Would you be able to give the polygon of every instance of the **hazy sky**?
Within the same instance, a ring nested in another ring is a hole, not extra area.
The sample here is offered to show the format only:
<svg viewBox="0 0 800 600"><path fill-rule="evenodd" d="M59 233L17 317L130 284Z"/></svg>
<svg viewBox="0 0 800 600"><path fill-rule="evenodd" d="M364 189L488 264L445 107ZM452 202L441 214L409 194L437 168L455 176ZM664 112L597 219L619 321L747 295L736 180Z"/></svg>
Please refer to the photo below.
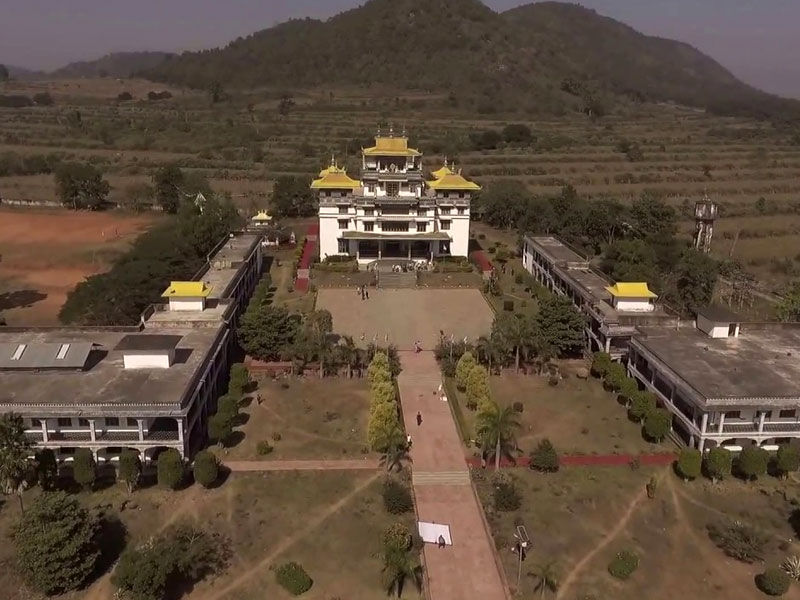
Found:
<svg viewBox="0 0 800 600"><path fill-rule="evenodd" d="M110 51L131 50L158 50L179 51L214 47L292 17L310 16L324 18L363 2L359 0L0 0L0 62L28 68L53 69L75 60L92 59ZM582 4L626 23L647 34L673 38L688 42L709 54L746 81L769 91L800 96L800 0L583 0ZM484 0L493 9L502 10L524 3L520 0Z"/></svg>

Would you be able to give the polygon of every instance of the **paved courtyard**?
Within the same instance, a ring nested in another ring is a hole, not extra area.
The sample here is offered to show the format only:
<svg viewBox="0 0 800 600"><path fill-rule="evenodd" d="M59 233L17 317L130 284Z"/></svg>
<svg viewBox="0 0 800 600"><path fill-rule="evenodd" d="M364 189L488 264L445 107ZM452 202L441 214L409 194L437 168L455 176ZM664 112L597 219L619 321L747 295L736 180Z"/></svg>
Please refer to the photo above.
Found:
<svg viewBox="0 0 800 600"><path fill-rule="evenodd" d="M383 346L387 340L402 350L412 349L415 340L420 340L424 349L433 349L437 343L440 329L448 336L454 335L456 339L462 339L466 336L472 340L490 331L494 314L478 289L370 289L370 299L362 301L355 289L323 288L318 291L316 308L329 310L333 316L334 332L352 336L357 343L365 345L377 337L377 342Z"/></svg>

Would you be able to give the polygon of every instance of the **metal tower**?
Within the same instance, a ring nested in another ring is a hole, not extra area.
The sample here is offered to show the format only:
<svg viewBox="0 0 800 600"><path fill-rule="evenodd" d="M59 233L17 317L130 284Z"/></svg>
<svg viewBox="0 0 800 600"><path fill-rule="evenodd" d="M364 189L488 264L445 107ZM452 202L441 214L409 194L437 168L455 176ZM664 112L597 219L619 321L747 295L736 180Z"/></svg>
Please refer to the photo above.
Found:
<svg viewBox="0 0 800 600"><path fill-rule="evenodd" d="M705 194L703 200L696 202L695 207L695 216L696 226L694 242L695 248L705 253L710 253L714 222L717 216L718 207L716 203L712 202Z"/></svg>

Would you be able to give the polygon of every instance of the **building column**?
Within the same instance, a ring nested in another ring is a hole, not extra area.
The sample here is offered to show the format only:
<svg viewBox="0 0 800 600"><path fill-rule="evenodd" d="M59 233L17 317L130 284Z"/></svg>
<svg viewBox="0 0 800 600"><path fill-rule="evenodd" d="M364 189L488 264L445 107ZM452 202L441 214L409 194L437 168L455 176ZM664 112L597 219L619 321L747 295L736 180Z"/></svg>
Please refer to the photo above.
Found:
<svg viewBox="0 0 800 600"><path fill-rule="evenodd" d="M698 449L701 453L701 455L704 451L705 441L705 437L701 436L699 439L698 445Z"/></svg>
<svg viewBox="0 0 800 600"><path fill-rule="evenodd" d="M708 420L708 413L704 413L702 414L701 427L701 434L705 434L707 430Z"/></svg>
<svg viewBox="0 0 800 600"><path fill-rule="evenodd" d="M720 411L719 416L719 421L717 431L718 434L722 434L723 432L724 423L725 419L725 413Z"/></svg>
<svg viewBox="0 0 800 600"><path fill-rule="evenodd" d="M382 254L383 242L382 240L378 240L378 258L379 260L382 258Z"/></svg>
<svg viewBox="0 0 800 600"><path fill-rule="evenodd" d="M606 336L605 340L604 351L607 353L611 352L610 351L610 338Z"/></svg>
<svg viewBox="0 0 800 600"><path fill-rule="evenodd" d="M760 411L758 427L758 432L759 434L763 433L766 414L766 411L761 410L763 411Z"/></svg>
<svg viewBox="0 0 800 600"><path fill-rule="evenodd" d="M43 442L46 443L48 442L47 420L46 418L45 418L44 417L41 421L41 426L43 438Z"/></svg>
<svg viewBox="0 0 800 600"><path fill-rule="evenodd" d="M177 418L179 419L176 419L178 427L178 436L179 442L184 443L184 433L183 422L182 418Z"/></svg>
<svg viewBox="0 0 800 600"><path fill-rule="evenodd" d="M409 241L407 243L407 253L408 259L410 262L411 258L411 249L412 243L413 242Z"/></svg>
<svg viewBox="0 0 800 600"><path fill-rule="evenodd" d="M93 419L89 419L88 422L89 422L90 432L90 440L93 442L97 441L96 440L96 435L95 420Z"/></svg>
<svg viewBox="0 0 800 600"><path fill-rule="evenodd" d="M144 419L137 419L138 431L138 438L140 442L144 441L144 433L143 429Z"/></svg>

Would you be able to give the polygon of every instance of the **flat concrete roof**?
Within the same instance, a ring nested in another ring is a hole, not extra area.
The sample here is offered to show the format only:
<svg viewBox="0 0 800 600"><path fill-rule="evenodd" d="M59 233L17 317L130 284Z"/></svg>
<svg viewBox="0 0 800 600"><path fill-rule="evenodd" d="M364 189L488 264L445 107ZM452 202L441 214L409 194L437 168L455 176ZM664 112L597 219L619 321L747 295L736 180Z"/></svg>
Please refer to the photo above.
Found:
<svg viewBox="0 0 800 600"><path fill-rule="evenodd" d="M209 260L209 269L196 279L204 282L212 288L209 299L220 299L229 297L229 289L242 267L242 263L251 253L262 237L260 234L244 234L230 238Z"/></svg>
<svg viewBox="0 0 800 600"><path fill-rule="evenodd" d="M538 246L538 249L550 257L552 261L557 263L566 262L575 263L575 262L588 264L588 260L570 248L557 238L552 236L526 236L526 239L533 244Z"/></svg>
<svg viewBox="0 0 800 600"><path fill-rule="evenodd" d="M232 305L231 301L223 300L211 300L206 303L205 309L188 311L184 310L169 310L169 305L156 305L156 309L147 319L147 326L159 328L170 327L187 327L210 326L215 327L225 316Z"/></svg>
<svg viewBox="0 0 800 600"><path fill-rule="evenodd" d="M797 406L800 402L800 327L793 325L769 324L742 324L740 336L736 338L711 338L692 327L673 329L651 327L639 329L641 333L633 337L632 345L644 349L664 364L675 375L704 397L708 405L763 404L779 406Z"/></svg>
<svg viewBox="0 0 800 600"><path fill-rule="evenodd" d="M83 371L36 371L30 372L0 371L0 412L15 410L33 415L40 409L42 416L54 411L60 416L146 415L179 414L186 391L193 382L222 327L222 323L215 328L170 328L166 333L180 337L176 349L175 364L167 369L123 369L123 352L115 349L127 335L151 337L152 329L139 335L124 331L59 329L18 332L4 332L0 327L0 343L50 343L83 342L94 345Z"/></svg>

